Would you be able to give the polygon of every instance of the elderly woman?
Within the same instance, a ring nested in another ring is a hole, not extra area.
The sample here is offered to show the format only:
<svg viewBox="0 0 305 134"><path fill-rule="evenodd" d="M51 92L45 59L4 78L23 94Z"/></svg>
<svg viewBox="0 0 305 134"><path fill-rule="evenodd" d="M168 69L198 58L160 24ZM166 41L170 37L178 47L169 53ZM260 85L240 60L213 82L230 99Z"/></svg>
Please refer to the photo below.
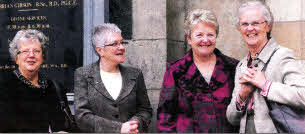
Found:
<svg viewBox="0 0 305 134"><path fill-rule="evenodd" d="M64 126L65 120L65 115L60 108L60 104L57 95L55 87L50 80L46 79L46 75L41 73L39 70L41 65L47 57L46 37L42 32L35 30L27 29L29 30L24 30L18 31L11 43L9 45L9 51L12 58L17 63L17 69L12 72L9 77L4 79L0 85L0 118L2 122L0 126L0 132L9 132L20 133L26 132L35 133L33 132L46 133L51 131L56 132L65 130Z"/></svg>
<svg viewBox="0 0 305 134"><path fill-rule="evenodd" d="M121 30L114 24L102 24L95 27L93 35L93 45L99 57L98 61L85 67L78 68L75 73L75 101L76 119L82 132L95 132L104 133L108 132L115 133L122 133L145 132L150 122L152 114L152 110L141 70L121 64L125 59L125 47L123 44L123 39L121 35Z"/></svg>
<svg viewBox="0 0 305 134"><path fill-rule="evenodd" d="M233 132L233 128L226 119L226 108L230 101L234 83L233 84L235 69L238 61L223 54L216 48L216 40L219 30L219 26L215 15L211 11L207 10L198 9L190 12L185 21L185 29L187 41L191 48L183 58L169 64L165 73L162 89L160 95L160 99L157 118L158 122L158 132L194 133L208 133L206 132L218 133Z"/></svg>
<svg viewBox="0 0 305 134"><path fill-rule="evenodd" d="M278 44L275 39L270 37L270 34L273 22L271 13L268 7L259 1L248 1L239 7L237 28L240 32L245 43L248 47L250 54L241 60L236 69L235 86L232 97L233 97L227 110L227 117L231 124L238 126L240 125L240 133L276 133L277 131L276 127L269 115L269 110L265 100L280 103L289 106L305 110L305 75L302 71L303 68L296 62L296 58L292 51Z"/></svg>

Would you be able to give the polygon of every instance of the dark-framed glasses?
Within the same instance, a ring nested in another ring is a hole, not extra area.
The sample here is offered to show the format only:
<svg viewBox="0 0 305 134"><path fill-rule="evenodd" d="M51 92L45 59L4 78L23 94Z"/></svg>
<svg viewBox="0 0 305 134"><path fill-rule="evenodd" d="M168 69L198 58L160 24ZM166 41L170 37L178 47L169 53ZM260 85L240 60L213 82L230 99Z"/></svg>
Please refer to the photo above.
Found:
<svg viewBox="0 0 305 134"><path fill-rule="evenodd" d="M124 45L128 44L128 42L122 41L120 42L115 42L110 44L106 44L103 46L107 47L105 46L117 47L121 45L126 46Z"/></svg>
<svg viewBox="0 0 305 134"><path fill-rule="evenodd" d="M26 56L30 54L31 53L33 53L35 55L40 55L41 54L41 50L25 50L21 51L18 51L17 54L26 55Z"/></svg>
<svg viewBox="0 0 305 134"><path fill-rule="evenodd" d="M264 22L268 22L266 21L258 22L256 21L251 23L244 22L240 24L241 29L242 28L246 28L251 25L252 27L256 27L256 28L260 26L260 25L266 23Z"/></svg>

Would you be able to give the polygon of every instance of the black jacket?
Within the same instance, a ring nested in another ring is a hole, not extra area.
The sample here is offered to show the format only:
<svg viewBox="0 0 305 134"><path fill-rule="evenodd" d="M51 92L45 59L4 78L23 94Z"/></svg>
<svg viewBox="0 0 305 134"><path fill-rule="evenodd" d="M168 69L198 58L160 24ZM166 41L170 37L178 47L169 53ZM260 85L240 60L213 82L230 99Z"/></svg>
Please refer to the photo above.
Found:
<svg viewBox="0 0 305 134"><path fill-rule="evenodd" d="M12 72L7 78L2 78L3 80L0 85L0 119L1 123L0 128L0 132L17 132L15 133L24 132L29 132L33 133L37 132L41 133L45 132L49 132L49 124L51 124L52 132L63 131L65 130L64 124L65 122L65 116L60 107L59 100L56 93L56 90L53 84L50 80L47 80L47 88L34 88L26 84L21 80Z"/></svg>

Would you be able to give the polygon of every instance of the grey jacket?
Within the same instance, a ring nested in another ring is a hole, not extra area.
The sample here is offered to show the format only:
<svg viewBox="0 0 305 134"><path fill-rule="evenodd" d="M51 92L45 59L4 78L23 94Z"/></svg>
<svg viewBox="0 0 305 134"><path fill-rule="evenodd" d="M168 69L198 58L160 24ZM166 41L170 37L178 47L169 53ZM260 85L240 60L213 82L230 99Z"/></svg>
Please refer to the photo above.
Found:
<svg viewBox="0 0 305 134"><path fill-rule="evenodd" d="M99 62L94 63L85 67L78 68L75 73L75 82L74 80L75 88L74 90L75 94L75 109L76 113L75 117L78 125L83 132L98 132L105 133L103 132L120 133L122 123L131 120L138 120L139 124L139 131L143 133L148 126L150 122L152 114L152 110L141 70L135 68L119 65L119 68L121 72L123 82L122 89L119 96L116 100L113 99L104 86L100 76Z"/></svg>
<svg viewBox="0 0 305 134"><path fill-rule="evenodd" d="M284 104L305 109L305 77L304 70L298 62L296 62L296 58L292 51L287 48L278 45L278 44L274 39L270 39L266 46L261 52L258 57L259 58L258 65L258 69L261 70L275 49L279 49L274 53L267 67L265 72L266 78L272 82L267 99L273 101ZM246 121L247 117L246 110L242 111L238 111L236 107L236 98L242 88L239 82L240 75L247 69L247 57L241 60L236 69L235 82L235 87L232 95L232 99L227 109L227 118L230 123L234 125L240 125L240 133L245 133ZM260 90L255 90L253 94L254 98L254 120L255 128L257 133L277 133L276 129L269 115L269 110L264 99L264 97L260 95Z"/></svg>

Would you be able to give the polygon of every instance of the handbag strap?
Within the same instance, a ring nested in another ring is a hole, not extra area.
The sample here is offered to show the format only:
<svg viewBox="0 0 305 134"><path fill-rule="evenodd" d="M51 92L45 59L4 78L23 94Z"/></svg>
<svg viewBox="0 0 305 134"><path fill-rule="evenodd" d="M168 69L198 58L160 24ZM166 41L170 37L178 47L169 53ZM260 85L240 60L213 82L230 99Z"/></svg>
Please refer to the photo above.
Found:
<svg viewBox="0 0 305 134"><path fill-rule="evenodd" d="M71 112L66 103L64 99L65 96L62 95L61 89L58 84L55 80L52 80L52 82L54 85L56 89L57 96L58 96L61 108L64 112L70 121L70 122L75 123L74 119L73 118L70 113L71 113Z"/></svg>
<svg viewBox="0 0 305 134"><path fill-rule="evenodd" d="M265 72L266 69L270 61L274 54L279 48L276 48L272 53L271 55L264 66L261 71L264 72Z"/></svg>
<svg viewBox="0 0 305 134"><path fill-rule="evenodd" d="M65 107L65 103L63 99L62 92L61 94L61 89L58 84L55 80L52 80L52 82L55 87L58 98L62 109Z"/></svg>
<svg viewBox="0 0 305 134"><path fill-rule="evenodd" d="M271 55L264 66L261 71L264 72L265 72L268 65L270 61L274 54L279 48L276 48L272 53ZM276 106L277 105L273 105L269 104L272 103L268 101L266 97L264 97L266 103L269 110L273 109L272 108L272 106Z"/></svg>

